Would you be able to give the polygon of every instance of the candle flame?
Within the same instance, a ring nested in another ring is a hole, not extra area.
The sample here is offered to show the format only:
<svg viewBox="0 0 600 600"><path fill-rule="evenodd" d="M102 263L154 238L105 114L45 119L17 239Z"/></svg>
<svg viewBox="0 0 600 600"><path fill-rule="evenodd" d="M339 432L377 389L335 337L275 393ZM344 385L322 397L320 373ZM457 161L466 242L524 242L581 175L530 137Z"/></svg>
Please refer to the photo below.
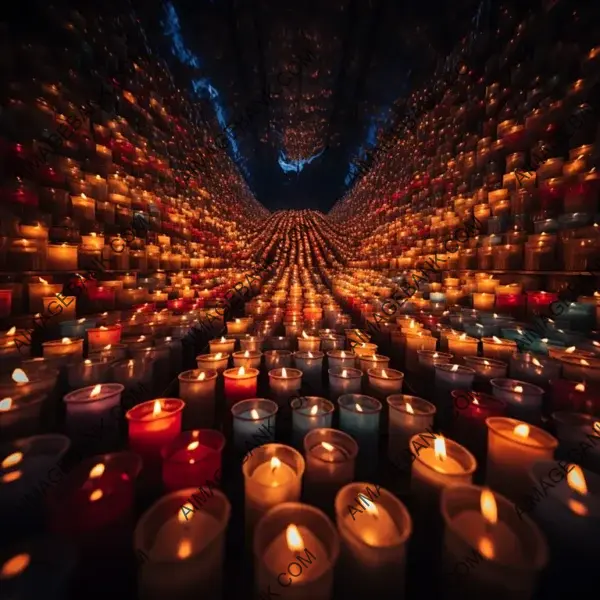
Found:
<svg viewBox="0 0 600 600"><path fill-rule="evenodd" d="M48 280L47 282L44 278L40 277L39 278L39 282L44 284L47 285L48 285Z"/></svg>
<svg viewBox="0 0 600 600"><path fill-rule="evenodd" d="M583 359L580 359L580 364L584 366L589 366L590 364L587 360Z"/></svg>
<svg viewBox="0 0 600 600"><path fill-rule="evenodd" d="M576 349L575 345L570 347L568 347L565 351L565 353L573 353Z"/></svg>
<svg viewBox="0 0 600 600"><path fill-rule="evenodd" d="M534 357L532 360L532 362L535 366L540 367L542 367L542 365L538 359Z"/></svg>
<svg viewBox="0 0 600 600"><path fill-rule="evenodd" d="M461 340L465 340L467 336L466 337L466 333L463 333L463 334L459 336L460 341Z"/></svg>
<svg viewBox="0 0 600 600"><path fill-rule="evenodd" d="M459 367L459 366L460 365L456 364L452 366L451 371L454 372L458 371Z"/></svg>
<svg viewBox="0 0 600 600"><path fill-rule="evenodd" d="M304 549L304 541L298 529L295 524L289 524L286 530L286 540L288 547L291 551L299 551Z"/></svg>
<svg viewBox="0 0 600 600"><path fill-rule="evenodd" d="M98 396L101 392L101 388L102 388L101 384L97 384L93 389L91 393L90 394L90 398Z"/></svg>
<svg viewBox="0 0 600 600"><path fill-rule="evenodd" d="M355 407L357 411L362 413L363 411L363 409L361 405L357 403L355 403Z"/></svg>
<svg viewBox="0 0 600 600"><path fill-rule="evenodd" d="M326 450L330 452L334 451L334 449L335 449L333 445L327 442L321 442L321 446Z"/></svg>
<svg viewBox="0 0 600 600"><path fill-rule="evenodd" d="M440 435L435 438L434 443L434 450L435 456L437 460L443 461L447 458L446 446L444 437Z"/></svg>
<svg viewBox="0 0 600 600"><path fill-rule="evenodd" d="M261 417L256 409L251 409L250 414L252 419L257 420Z"/></svg>
<svg viewBox="0 0 600 600"><path fill-rule="evenodd" d="M346 358L346 354L344 350L342 350L340 356L342 359Z"/></svg>
<svg viewBox="0 0 600 600"><path fill-rule="evenodd" d="M198 448L199 446L199 441L193 441L187 446L187 450L190 451L192 451Z"/></svg>
<svg viewBox="0 0 600 600"><path fill-rule="evenodd" d="M14 336L16 332L16 327L14 326L7 331L5 335L8 336Z"/></svg>
<svg viewBox="0 0 600 600"><path fill-rule="evenodd" d="M215 356L215 360L219 360L222 359L222 354L221 352L217 352Z"/></svg>
<svg viewBox="0 0 600 600"><path fill-rule="evenodd" d="M314 356L311 351L308 351L308 358L314 358Z"/></svg>
<svg viewBox="0 0 600 600"><path fill-rule="evenodd" d="M412 406L409 402L405 402L407 403L405 404L407 413L411 414L415 414L415 412Z"/></svg>
<svg viewBox="0 0 600 600"><path fill-rule="evenodd" d="M111 350L112 348L112 344L110 344L106 345L103 349L104 350Z"/></svg>
<svg viewBox="0 0 600 600"><path fill-rule="evenodd" d="M302 337L306 339L307 338L309 337L303 329L302 333Z"/></svg>
<svg viewBox="0 0 600 600"><path fill-rule="evenodd" d="M96 489L91 493L89 498L91 502L94 502L102 498L104 494L103 493L101 489Z"/></svg>
<svg viewBox="0 0 600 600"><path fill-rule="evenodd" d="M249 358L250 356L249 352L247 349L244 353L244 358Z"/></svg>
<svg viewBox="0 0 600 600"><path fill-rule="evenodd" d="M281 372L281 376L285 378L288 376L287 373L286 368L284 367Z"/></svg>
<svg viewBox="0 0 600 600"><path fill-rule="evenodd" d="M13 371L12 375L12 379L14 382L21 383L28 383L29 379L25 372L22 369L18 368Z"/></svg>
<svg viewBox="0 0 600 600"><path fill-rule="evenodd" d="M523 393L524 390L522 386L521 385L517 385L513 390L514 392L519 393Z"/></svg>
<svg viewBox="0 0 600 600"><path fill-rule="evenodd" d="M65 337L60 341L64 344L68 344L72 343L71 339L67 337Z"/></svg>
<svg viewBox="0 0 600 600"><path fill-rule="evenodd" d="M30 563L30 555L26 553L22 553L14 556L4 563L0 571L0 579L10 579L19 575L26 570Z"/></svg>
<svg viewBox="0 0 600 600"><path fill-rule="evenodd" d="M281 462L277 457L273 456L271 459L270 463L271 471L274 472L275 472L275 470L281 466Z"/></svg>
<svg viewBox="0 0 600 600"><path fill-rule="evenodd" d="M569 487L576 492L581 495L585 495L588 493L586 481L582 469L577 465L571 464L568 469L567 480Z"/></svg>
<svg viewBox="0 0 600 600"><path fill-rule="evenodd" d="M161 412L162 408L160 400L156 399L154 403L152 415L155 416L159 415Z"/></svg>
<svg viewBox="0 0 600 600"><path fill-rule="evenodd" d="M189 520L187 515L190 514L192 515L189 518L193 518L195 510L194 509L195 507L189 502L184 504L178 512L178 522L181 524L185 524Z"/></svg>
<svg viewBox="0 0 600 600"><path fill-rule="evenodd" d="M501 344L502 342L503 341L496 336L493 336L493 339L496 344Z"/></svg>
<svg viewBox="0 0 600 600"><path fill-rule="evenodd" d="M348 373L346 369L343 369L341 376L341 377L345 378L348 377Z"/></svg>
<svg viewBox="0 0 600 600"><path fill-rule="evenodd" d="M438 358L439 356L437 352L435 352L432 357L433 358Z"/></svg>
<svg viewBox="0 0 600 600"><path fill-rule="evenodd" d="M221 343L223 343L227 341L226 338L222 336L220 340Z"/></svg>
<svg viewBox="0 0 600 600"><path fill-rule="evenodd" d="M385 369L382 369L381 374L382 377L385 378L389 378L387 373Z"/></svg>
<svg viewBox="0 0 600 600"><path fill-rule="evenodd" d="M6 457L2 462L1 465L2 468L5 469L13 467L21 462L23 458L23 452L15 452Z"/></svg>
<svg viewBox="0 0 600 600"><path fill-rule="evenodd" d="M575 390L581 392L585 392L586 390L585 384L583 383L579 383L575 386Z"/></svg>
<svg viewBox="0 0 600 600"><path fill-rule="evenodd" d="M516 426L513 431L513 434L520 437L524 438L528 438L530 433L530 427L526 424L523 423Z"/></svg>
<svg viewBox="0 0 600 600"><path fill-rule="evenodd" d="M498 519L497 506L493 493L488 489L483 489L480 499L480 504L481 512L483 516L487 523L491 525L495 525Z"/></svg>
<svg viewBox="0 0 600 600"><path fill-rule="evenodd" d="M102 463L98 463L90 470L89 477L91 479L93 479L101 477L105 471L105 465Z"/></svg>
<svg viewBox="0 0 600 600"><path fill-rule="evenodd" d="M197 380L201 380L200 381L204 380L206 375L204 371L202 372L200 372L197 378Z"/></svg>
<svg viewBox="0 0 600 600"><path fill-rule="evenodd" d="M184 538L178 543L177 556L178 558L183 560L189 557L192 553L192 546L191 542L188 538Z"/></svg>
<svg viewBox="0 0 600 600"><path fill-rule="evenodd" d="M368 500L360 493L360 499L361 503L365 508L366 512L370 515L375 518L379 518L379 512L374 502Z"/></svg>
<svg viewBox="0 0 600 600"><path fill-rule="evenodd" d="M0 412L5 412L10 410L12 406L13 402L12 398L8 397L3 399L0 402Z"/></svg>

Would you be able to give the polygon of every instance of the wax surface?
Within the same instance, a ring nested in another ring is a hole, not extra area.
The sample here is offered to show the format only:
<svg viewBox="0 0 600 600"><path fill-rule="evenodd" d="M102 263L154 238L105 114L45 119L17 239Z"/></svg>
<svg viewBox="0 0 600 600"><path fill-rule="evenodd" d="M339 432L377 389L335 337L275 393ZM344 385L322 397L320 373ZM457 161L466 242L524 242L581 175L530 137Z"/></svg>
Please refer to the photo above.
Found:
<svg viewBox="0 0 600 600"><path fill-rule="evenodd" d="M453 458L449 456L442 460L436 457L434 449L430 447L418 450L418 456L424 463L433 468L438 472L446 474L463 474L465 470L460 463Z"/></svg>
<svg viewBox="0 0 600 600"><path fill-rule="evenodd" d="M252 478L255 482L268 487L277 487L283 485L287 485L293 482L296 476L296 474L292 468L282 461L280 465L274 469L271 467L270 460L259 465L252 474Z"/></svg>

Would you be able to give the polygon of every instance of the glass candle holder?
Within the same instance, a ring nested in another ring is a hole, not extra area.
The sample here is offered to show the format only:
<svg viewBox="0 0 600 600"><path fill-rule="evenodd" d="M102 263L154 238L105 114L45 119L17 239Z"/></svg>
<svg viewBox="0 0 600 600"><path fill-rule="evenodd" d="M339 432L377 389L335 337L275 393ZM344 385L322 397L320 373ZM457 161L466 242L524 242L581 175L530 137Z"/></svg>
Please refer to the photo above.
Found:
<svg viewBox="0 0 600 600"><path fill-rule="evenodd" d="M448 351L454 355L456 359L462 359L463 362L465 356L477 356L479 341L477 338L470 337L465 334L462 334L457 336L448 336Z"/></svg>
<svg viewBox="0 0 600 600"><path fill-rule="evenodd" d="M306 464L306 471L304 483L306 493L313 503L319 506L329 507L334 500L336 494L340 488L353 480L355 471L355 462L358 451L358 446L355 440L343 432L329 428L322 427L312 429L305 434L303 441L303 445Z"/></svg>
<svg viewBox="0 0 600 600"><path fill-rule="evenodd" d="M478 292L472 294L473 300L473 308L478 310L489 311L493 311L494 309L496 299L496 295L491 293L476 293Z"/></svg>
<svg viewBox="0 0 600 600"><path fill-rule="evenodd" d="M339 553L339 540L337 532L330 520L322 511L309 505L288 501L273 509L263 518L256 528L253 546L256 597L279 585L285 587L290 600L310 597L316 600L326 600L330 598L333 591L334 569ZM296 562L299 549L311 560L310 566L304 561ZM296 541L291 543L291 531Z"/></svg>
<svg viewBox="0 0 600 600"><path fill-rule="evenodd" d="M225 397L229 406L240 400L256 397L258 375L260 370L253 368L247 368L240 366L239 368L228 369L223 372L225 384Z"/></svg>
<svg viewBox="0 0 600 600"><path fill-rule="evenodd" d="M389 365L390 358L386 356L376 354L370 355L363 354L358 356L359 366L363 374L366 374L369 369L387 369Z"/></svg>
<svg viewBox="0 0 600 600"><path fill-rule="evenodd" d="M270 389L279 404L287 400L300 390L302 382L302 371L292 368L283 367L272 370L268 372Z"/></svg>
<svg viewBox="0 0 600 600"><path fill-rule="evenodd" d="M317 428L327 428L331 427L334 408L333 403L326 399L316 396L303 396L301 397L292 399L291 403L292 413L292 432L295 445L298 446L302 441L305 435L310 431Z"/></svg>
<svg viewBox="0 0 600 600"><path fill-rule="evenodd" d="M511 598L516 594L522 598L532 598L536 585L536 581L549 560L549 550L543 534L535 523L528 517L520 520L511 501L499 494L470 484L444 488L441 499L441 512L445 523L444 548L443 589L450 590L450 598L483 597L491 595L498 598ZM492 494L497 522L490 526L482 513L482 494ZM478 569L469 569L468 575L458 570L457 565L465 563L465 557L483 553L486 561ZM485 553L484 545L491 551Z"/></svg>
<svg viewBox="0 0 600 600"><path fill-rule="evenodd" d="M283 336L276 337L269 337L269 347L274 350L289 350L291 347L291 339Z"/></svg>
<svg viewBox="0 0 600 600"><path fill-rule="evenodd" d="M121 336L122 328L120 324L116 324L114 325L101 325L97 328L93 327L87 329L88 348L95 350L110 344L119 344L121 340Z"/></svg>
<svg viewBox="0 0 600 600"><path fill-rule="evenodd" d="M405 357L406 369L411 372L418 371L419 351L426 350L434 352L437 344L437 339L424 329L419 331L408 331L403 334L405 345Z"/></svg>
<svg viewBox="0 0 600 600"><path fill-rule="evenodd" d="M28 365L22 364L20 368L15 369L12 373L0 375L0 398L37 396L41 394L49 395L55 387L57 383L59 372L56 368L43 366L39 368L34 367L28 363Z"/></svg>
<svg viewBox="0 0 600 600"><path fill-rule="evenodd" d="M220 337L222 338L211 340L209 341L210 353L213 354L217 353L230 354L234 352L236 340L234 338L230 338Z"/></svg>
<svg viewBox="0 0 600 600"><path fill-rule="evenodd" d="M357 393L346 393L338 397L339 415L339 423L340 429L348 433L360 442L370 442L378 437L380 419L382 404L375 398Z"/></svg>
<svg viewBox="0 0 600 600"><path fill-rule="evenodd" d="M288 350L268 350L264 352L265 360L265 367L267 371L284 367L288 368L292 366L292 352Z"/></svg>
<svg viewBox="0 0 600 600"><path fill-rule="evenodd" d="M14 439L35 434L39 429L41 422L42 408L47 398L45 394L23 396L14 398L10 397L5 397L0 400L0 429L3 439Z"/></svg>
<svg viewBox="0 0 600 600"><path fill-rule="evenodd" d="M475 385L479 384L482 387L486 389L491 389L489 383L491 379L506 377L508 366L505 362L484 357L470 356L465 356L464 359L465 365L475 371Z"/></svg>
<svg viewBox="0 0 600 600"><path fill-rule="evenodd" d="M246 351L233 352L233 359L234 367L239 367L243 366L247 368L255 368L259 369L261 363L262 353L259 351L254 351L244 350Z"/></svg>
<svg viewBox="0 0 600 600"><path fill-rule="evenodd" d="M142 600L158 600L170 596L186 600L197 597L197 589L204 589L211 600L221 598L223 565L225 550L225 535L231 512L230 503L223 493L215 489L198 510L189 500L198 492L196 487L176 491L161 497L138 521L134 534L134 547L142 556L149 557L142 564L138 576L138 584Z"/></svg>
<svg viewBox="0 0 600 600"><path fill-rule="evenodd" d="M298 351L293 354L294 362L295 367L302 371L304 380L314 389L320 389L321 385L322 371L322 366L324 354L319 351Z"/></svg>
<svg viewBox="0 0 600 600"><path fill-rule="evenodd" d="M508 417L491 417L485 420L488 428L488 445L486 475L486 484L498 491L517 503L521 503L530 491L529 471L536 462L543 460L551 460L558 445L558 440L548 433L541 429Z"/></svg>
<svg viewBox="0 0 600 600"><path fill-rule="evenodd" d="M600 471L600 446L597 446L596 437L600 442L600 419L588 414L564 411L556 411L551 414L560 446L559 449L560 455L568 459L577 456L577 463L584 467L596 472ZM581 450L587 445L586 452ZM592 444L588 444L591 439Z"/></svg>
<svg viewBox="0 0 600 600"><path fill-rule="evenodd" d="M64 321L60 323L60 334L62 337L77 338L85 339L88 329L96 327L96 319L82 318L75 321Z"/></svg>
<svg viewBox="0 0 600 600"><path fill-rule="evenodd" d="M526 382L510 379L499 378L490 380L493 391L493 395L506 403L508 416L522 420L531 423L541 423L541 418L542 400L544 393L543 389L535 385Z"/></svg>
<svg viewBox="0 0 600 600"><path fill-rule="evenodd" d="M254 398L237 402L231 409L233 417L233 434L234 444L237 451L250 452L257 446L274 441L276 418L278 405L270 399Z"/></svg>
<svg viewBox="0 0 600 600"><path fill-rule="evenodd" d="M285 502L294 502L300 498L301 483L305 468L305 463L301 454L291 447L281 444L266 444L256 448L253 452L247 454L242 466L244 478L245 498L245 521L247 538L251 538L255 527L262 516L277 506Z"/></svg>
<svg viewBox="0 0 600 600"><path fill-rule="evenodd" d="M198 369L203 370L216 370L219 374L223 373L227 366L229 359L229 354L218 352L217 353L205 354L197 356L196 358Z"/></svg>
<svg viewBox="0 0 600 600"><path fill-rule="evenodd" d="M209 428L213 426L215 421L215 392L218 372L215 370L208 370L194 369L182 372L178 375L179 387L179 396L185 403L185 407L183 417L184 422L187 428Z"/></svg>
<svg viewBox="0 0 600 600"><path fill-rule="evenodd" d="M370 368L367 372L370 390L374 396L382 400L392 394L401 394L405 374L397 370L386 368Z"/></svg>
<svg viewBox="0 0 600 600"><path fill-rule="evenodd" d="M314 336L307 336L304 331L303 334L305 335L297 337L298 350L302 352L307 352L309 351L314 352L318 352L320 349L320 345L321 341L320 337Z"/></svg>
<svg viewBox="0 0 600 600"><path fill-rule="evenodd" d="M340 367L337 367L328 369L329 377L330 394L332 398L338 398L343 394L357 394L361 392L362 378L362 373L359 369Z"/></svg>
<svg viewBox="0 0 600 600"><path fill-rule="evenodd" d="M180 433L175 439L162 448L162 478L165 489L171 491L192 486L204 487L210 482L219 481L221 477L221 468L222 452L226 441L224 435L219 431L208 429L198 429Z"/></svg>
<svg viewBox="0 0 600 600"><path fill-rule="evenodd" d="M330 368L335 368L342 367L346 368L350 367L351 368L356 365L356 354L353 352L345 350L339 350L335 349L327 352L328 363Z"/></svg>
<svg viewBox="0 0 600 600"><path fill-rule="evenodd" d="M589 357L576 356L565 354L559 357L563 370L563 377L573 381L595 383L600 382L600 359Z"/></svg>
<svg viewBox="0 0 600 600"><path fill-rule="evenodd" d="M99 358L88 359L75 363L71 363L68 370L68 376L69 386L74 389L78 389L98 384L107 382L112 372L113 363Z"/></svg>
<svg viewBox="0 0 600 600"><path fill-rule="evenodd" d="M265 342L265 338L260 336L248 335L245 337L240 338L240 346L242 351L261 351Z"/></svg>
<svg viewBox="0 0 600 600"><path fill-rule="evenodd" d="M345 343L345 338L344 336L331 333L321 335L321 345L322 351L328 353L335 350L343 350Z"/></svg>
<svg viewBox="0 0 600 600"><path fill-rule="evenodd" d="M502 361L508 364L512 356L517 350L517 345L515 341L503 339L494 336L491 338L482 338L483 350L483 356L487 358L491 358Z"/></svg>
<svg viewBox="0 0 600 600"><path fill-rule="evenodd" d="M548 391L551 386L551 382L560 378L562 367L561 363L557 360L546 357L546 356L529 353L518 353L512 355L510 363L510 374L511 378L521 380L539 386Z"/></svg>

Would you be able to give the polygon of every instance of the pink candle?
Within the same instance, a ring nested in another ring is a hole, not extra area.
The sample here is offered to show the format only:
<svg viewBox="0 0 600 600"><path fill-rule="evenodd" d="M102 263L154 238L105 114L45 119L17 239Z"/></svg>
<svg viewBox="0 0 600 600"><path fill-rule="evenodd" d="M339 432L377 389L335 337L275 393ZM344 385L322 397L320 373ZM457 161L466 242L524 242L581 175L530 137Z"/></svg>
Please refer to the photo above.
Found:
<svg viewBox="0 0 600 600"><path fill-rule="evenodd" d="M128 422L128 438L131 449L141 455L145 462L155 463L160 461L162 448L175 439L181 431L182 413L185 404L183 400L172 398L161 398L142 403L129 410L126 414Z"/></svg>
<svg viewBox="0 0 600 600"><path fill-rule="evenodd" d="M257 389L257 380L259 373L259 369L242 367L225 370L223 374L225 379L225 396L229 406L240 400L256 397Z"/></svg>
<svg viewBox="0 0 600 600"><path fill-rule="evenodd" d="M225 437L218 431L207 429L188 431L183 432L162 450L163 462L163 482L167 490L171 491L193 487L201 487L209 481L218 481L220 477L215 477L215 473L220 473L223 448L225 444Z"/></svg>

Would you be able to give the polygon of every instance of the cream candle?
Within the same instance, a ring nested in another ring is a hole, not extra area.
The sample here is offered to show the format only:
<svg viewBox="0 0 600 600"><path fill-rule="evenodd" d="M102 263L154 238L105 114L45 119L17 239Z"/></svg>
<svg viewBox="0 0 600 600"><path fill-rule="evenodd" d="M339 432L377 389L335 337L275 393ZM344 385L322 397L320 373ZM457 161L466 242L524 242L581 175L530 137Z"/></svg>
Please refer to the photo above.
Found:
<svg viewBox="0 0 600 600"><path fill-rule="evenodd" d="M89 349L94 350L110 344L119 344L121 340L121 336L122 328L120 324L106 326L102 325L97 328L93 327L87 329L88 345Z"/></svg>
<svg viewBox="0 0 600 600"><path fill-rule="evenodd" d="M437 343L437 340L429 331L425 330L415 331L411 330L404 333L405 347L405 355L406 369L411 372L417 372L419 361L419 351L435 351Z"/></svg>
<svg viewBox="0 0 600 600"><path fill-rule="evenodd" d="M600 438L600 418L586 414L566 411L555 411L551 415L560 445L559 452L561 456L581 456L578 461L582 466L600 473L600 446L596 445Z"/></svg>
<svg viewBox="0 0 600 600"><path fill-rule="evenodd" d="M179 387L179 396L185 403L183 418L184 423L187 429L196 428L209 428L213 426L215 421L215 392L218 372L215 370L206 370L194 369L182 372L178 375Z"/></svg>
<svg viewBox="0 0 600 600"><path fill-rule="evenodd" d="M375 354L371 355L363 354L358 356L359 366L363 374L366 374L369 369L387 369L389 365L390 358L386 356Z"/></svg>
<svg viewBox="0 0 600 600"><path fill-rule="evenodd" d="M48 270L67 271L77 271L78 253L78 247L73 245L68 245L66 242L61 244L47 244L47 259L46 266Z"/></svg>
<svg viewBox="0 0 600 600"><path fill-rule="evenodd" d="M517 350L517 343L513 340L501 339L495 336L491 338L482 338L483 350L483 356L487 358L491 358L505 362L507 365L510 361L511 357Z"/></svg>
<svg viewBox="0 0 600 600"><path fill-rule="evenodd" d="M448 337L448 350L458 359L462 359L463 363L466 356L476 356L478 348L479 341L477 338L469 337L464 333L458 336L452 336Z"/></svg>
<svg viewBox="0 0 600 600"><path fill-rule="evenodd" d="M237 318L233 321L229 321L226 323L227 331L228 335L238 334L246 334L252 322L252 320L248 318Z"/></svg>
<svg viewBox="0 0 600 600"><path fill-rule="evenodd" d="M242 351L261 351L265 341L265 338L261 336L246 335L246 337L240 338L240 346Z"/></svg>
<svg viewBox="0 0 600 600"><path fill-rule="evenodd" d="M320 348L321 338L316 336L307 335L305 331L302 331L302 336L297 337L298 350L306 352L310 351L314 352L318 352Z"/></svg>
<svg viewBox="0 0 600 600"><path fill-rule="evenodd" d="M270 337L269 342L270 348L274 350L289 350L291 347L291 340L286 337L279 336L277 337Z"/></svg>
<svg viewBox="0 0 600 600"><path fill-rule="evenodd" d="M385 368L372 368L367 371L369 384L369 388L375 397L382 399L392 394L401 394L404 377L404 373L393 369Z"/></svg>
<svg viewBox="0 0 600 600"><path fill-rule="evenodd" d="M267 371L283 367L287 368L292 366L292 352L288 350L268 350L264 352L265 360L265 367Z"/></svg>
<svg viewBox="0 0 600 600"><path fill-rule="evenodd" d="M330 368L346 367L344 368L353 367L356 365L356 356L354 352L343 350L333 350L327 352L328 363Z"/></svg>
<svg viewBox="0 0 600 600"><path fill-rule="evenodd" d="M254 368L259 369L261 364L262 354L260 351L255 351L245 350L232 353L234 367L239 367L243 366L247 368Z"/></svg>
<svg viewBox="0 0 600 600"><path fill-rule="evenodd" d="M376 344L362 342L364 343L355 343L355 345L352 345L352 349L358 358L364 355L375 355L378 347Z"/></svg>
<svg viewBox="0 0 600 600"><path fill-rule="evenodd" d="M210 353L214 354L215 353L232 354L234 351L236 340L233 338L228 338L222 337L219 339L214 339L209 341Z"/></svg>
<svg viewBox="0 0 600 600"><path fill-rule="evenodd" d="M281 405L281 403L288 399L300 390L302 383L302 371L297 369L282 367L284 368L273 369L268 372L270 388L277 402Z"/></svg>
<svg viewBox="0 0 600 600"><path fill-rule="evenodd" d="M578 356L564 354L559 359L563 367L563 378L575 381L593 382L596 383L600 382L600 359L589 357L585 358Z"/></svg>
<svg viewBox="0 0 600 600"><path fill-rule="evenodd" d="M205 354L197 356L196 358L198 369L203 370L216 370L219 374L223 373L227 366L229 359L229 354L220 352L212 354Z"/></svg>
<svg viewBox="0 0 600 600"><path fill-rule="evenodd" d="M508 416L532 423L538 423L541 421L542 399L545 391L539 387L529 383L511 379L499 378L501 379L492 379L490 382L493 389L493 395L506 403Z"/></svg>
<svg viewBox="0 0 600 600"><path fill-rule="evenodd" d="M486 484L518 503L530 491L528 474L529 470L534 463L541 460L551 460L558 445L556 438L541 429L514 419L502 417L490 417L485 421L488 428L488 447L486 477Z"/></svg>
<svg viewBox="0 0 600 600"><path fill-rule="evenodd" d="M260 518L271 509L284 502L296 501L300 498L301 482L305 468L305 463L302 455L292 448L281 444L267 444L259 447L246 455L242 467L244 477L245 499L245 521L247 535L251 536L254 529Z"/></svg>
<svg viewBox="0 0 600 600"><path fill-rule="evenodd" d="M357 394L361 392L362 378L362 372L357 369L341 367L337 367L328 369L329 377L330 393L332 398L338 398L343 394Z"/></svg>
<svg viewBox="0 0 600 600"><path fill-rule="evenodd" d="M39 283L31 283L27 284L28 290L29 308L29 312L34 313L44 313L45 309L43 302L43 297L54 297L62 293L63 284L53 284L48 282L43 278L39 276Z"/></svg>
<svg viewBox="0 0 600 600"><path fill-rule="evenodd" d="M58 322L67 321L76 319L76 296L62 296L60 293L54 296L46 297L42 297L43 309L43 314L51 316L54 321Z"/></svg>
<svg viewBox="0 0 600 600"><path fill-rule="evenodd" d="M83 358L83 339L73 339L65 337L59 340L53 340L42 343L43 354L44 358L49 358L58 357L66 359L75 358Z"/></svg>
<svg viewBox="0 0 600 600"><path fill-rule="evenodd" d="M317 390L321 388L322 366L324 354L319 351L312 351L298 351L293 354L294 362L295 367L302 371L304 380L314 389Z"/></svg>
<svg viewBox="0 0 600 600"><path fill-rule="evenodd" d="M228 369L223 372L225 387L225 397L229 406L240 400L256 397L258 375L260 370L253 368L241 366L238 368Z"/></svg>

